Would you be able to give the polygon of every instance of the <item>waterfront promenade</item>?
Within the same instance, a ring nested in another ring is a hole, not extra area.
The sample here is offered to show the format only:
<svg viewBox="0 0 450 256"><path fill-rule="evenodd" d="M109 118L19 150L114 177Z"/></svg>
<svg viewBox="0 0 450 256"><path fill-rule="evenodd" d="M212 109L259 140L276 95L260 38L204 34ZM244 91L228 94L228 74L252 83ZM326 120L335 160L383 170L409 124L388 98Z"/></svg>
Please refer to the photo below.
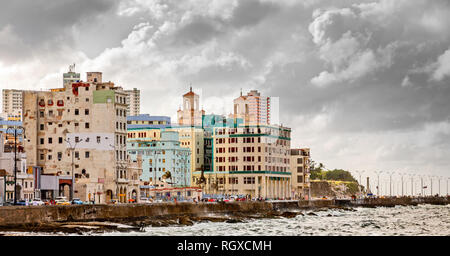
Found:
<svg viewBox="0 0 450 256"><path fill-rule="evenodd" d="M432 197L416 198L403 197L399 198L369 198L353 200L318 200L304 201L286 200L255 202L251 201L241 202L211 203L170 203L106 205L108 204L90 205L46 206L8 206L0 207L0 231L24 231L75 232L86 231L94 226L99 230L117 230L138 229L144 226L173 225L171 224L192 225L192 221L203 221L201 220L236 222L246 218L268 218L280 216L290 218L309 210L316 210L322 208L337 208L351 211L353 207L393 207L397 205L408 205L429 204L444 205L450 203L450 197ZM111 223L126 224L126 228L106 223Z"/></svg>

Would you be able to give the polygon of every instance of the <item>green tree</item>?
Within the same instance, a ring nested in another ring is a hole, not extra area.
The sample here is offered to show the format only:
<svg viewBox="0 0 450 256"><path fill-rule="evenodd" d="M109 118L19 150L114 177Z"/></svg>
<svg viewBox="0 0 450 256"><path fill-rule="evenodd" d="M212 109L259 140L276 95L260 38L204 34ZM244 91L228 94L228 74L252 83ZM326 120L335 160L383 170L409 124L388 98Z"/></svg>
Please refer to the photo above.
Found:
<svg viewBox="0 0 450 256"><path fill-rule="evenodd" d="M346 181L357 182L357 180L352 176L350 172L340 169L333 169L335 170L330 170L325 173L325 179L327 180Z"/></svg>

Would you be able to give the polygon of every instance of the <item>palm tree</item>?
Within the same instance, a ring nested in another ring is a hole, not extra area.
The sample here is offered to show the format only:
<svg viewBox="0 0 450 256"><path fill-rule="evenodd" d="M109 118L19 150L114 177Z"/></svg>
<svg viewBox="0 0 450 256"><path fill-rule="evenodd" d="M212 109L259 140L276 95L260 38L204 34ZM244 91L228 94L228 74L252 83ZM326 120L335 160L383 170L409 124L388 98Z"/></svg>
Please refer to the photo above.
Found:
<svg viewBox="0 0 450 256"><path fill-rule="evenodd" d="M169 179L170 179L172 185L172 182L173 184L172 179L171 172L170 171L166 171L163 175L162 177L164 180Z"/></svg>

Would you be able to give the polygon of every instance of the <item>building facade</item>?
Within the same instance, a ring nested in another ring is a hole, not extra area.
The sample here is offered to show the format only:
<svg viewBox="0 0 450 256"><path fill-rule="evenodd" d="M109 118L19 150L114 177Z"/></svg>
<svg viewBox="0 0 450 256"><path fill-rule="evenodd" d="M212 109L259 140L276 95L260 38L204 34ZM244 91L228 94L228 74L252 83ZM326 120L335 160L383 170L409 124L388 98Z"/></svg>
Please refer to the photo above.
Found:
<svg viewBox="0 0 450 256"><path fill-rule="evenodd" d="M138 88L133 88L133 90L125 90L126 95L127 94L126 98L127 110L127 115L130 116L136 116L140 115L140 90L136 89Z"/></svg>
<svg viewBox="0 0 450 256"><path fill-rule="evenodd" d="M298 149L291 149L291 158L290 162L292 175L292 187L291 189L292 197L296 199L304 199L309 198L309 194L310 184L309 180L310 174L310 148L300 148Z"/></svg>
<svg viewBox="0 0 450 256"><path fill-rule="evenodd" d="M234 115L231 117L244 119L243 120L245 124L261 124L263 125L278 124L277 120L278 114L278 102L276 98L263 96L256 90L251 90L247 95L243 96L241 91L241 96L233 100L234 106Z"/></svg>
<svg viewBox="0 0 450 256"><path fill-rule="evenodd" d="M34 178L32 170L26 168L27 164L26 155L21 147L17 148L15 154L14 149L5 150L3 143L0 147L0 169L2 173L7 175L0 175L0 202L10 201L14 199L14 184L16 184L16 201L23 200L32 200L35 196L35 185ZM14 171L15 163L14 164L15 155L16 155L17 163L16 161L17 171L15 175ZM0 140L3 140L4 133L0 131Z"/></svg>
<svg viewBox="0 0 450 256"><path fill-rule="evenodd" d="M190 186L190 172L191 154L189 149L180 146L180 144L178 132L172 131L161 131L161 139L151 141L145 140L133 139L128 141L128 152L132 161L138 157L142 157L142 167L143 171L140 176L140 180L159 188L163 183L167 183L174 187L185 187Z"/></svg>
<svg viewBox="0 0 450 256"><path fill-rule="evenodd" d="M102 203L117 199L119 194L118 177L120 173L127 170L126 138L126 112L127 108L126 99L126 94L121 87L117 87L111 82L102 83L101 72L87 72L88 82L81 82L79 73L71 71L63 75L64 87L46 91L24 92L23 121L26 138L24 144L29 166L40 166L42 171L41 175L59 177L54 185L54 179L47 177L51 184L45 184L46 177L41 179L43 189L41 193L42 198L53 198L60 195L71 197L71 190L73 185L73 197L86 201L96 201Z"/></svg>
<svg viewBox="0 0 450 256"><path fill-rule="evenodd" d="M170 117L166 116L151 116L148 114L139 114L141 115L133 116L128 116L127 119L128 128L163 128L170 127L171 125L171 121Z"/></svg>
<svg viewBox="0 0 450 256"><path fill-rule="evenodd" d="M200 99L198 94L197 94L192 91L192 87L190 87L190 91L183 95L183 102L182 109L177 110L178 126L201 126L202 122L202 117L205 113L205 110L200 110L199 103Z"/></svg>
<svg viewBox="0 0 450 256"><path fill-rule="evenodd" d="M2 112L3 116L6 120L13 121L21 121L22 111L22 105L23 101L22 96L23 91L22 90L10 89L3 89L2 92Z"/></svg>
<svg viewBox="0 0 450 256"><path fill-rule="evenodd" d="M194 182L201 183L204 193L209 194L222 194L247 195L252 197L275 198L290 198L291 179L290 164L290 128L278 126L271 126L259 125L251 126L239 124L237 127L217 127L213 128L212 139L212 155L213 163L211 172L194 172ZM199 182L202 178L202 174L205 181Z"/></svg>

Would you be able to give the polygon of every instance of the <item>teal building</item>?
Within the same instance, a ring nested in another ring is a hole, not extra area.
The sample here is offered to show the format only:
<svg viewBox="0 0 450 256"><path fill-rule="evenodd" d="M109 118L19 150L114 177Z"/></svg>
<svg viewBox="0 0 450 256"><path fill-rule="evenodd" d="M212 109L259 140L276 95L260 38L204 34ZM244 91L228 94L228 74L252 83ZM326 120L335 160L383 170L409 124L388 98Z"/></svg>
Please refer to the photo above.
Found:
<svg viewBox="0 0 450 256"><path fill-rule="evenodd" d="M127 150L129 155L132 160L136 160L138 155L142 155L142 165L143 171L140 180L149 182L149 184L159 187L164 180L166 181L174 187L182 187L189 186L191 177L190 176L190 164L191 153L189 148L184 148L180 146L179 135L177 131L161 131L160 140L154 140L128 139L127 144Z"/></svg>

